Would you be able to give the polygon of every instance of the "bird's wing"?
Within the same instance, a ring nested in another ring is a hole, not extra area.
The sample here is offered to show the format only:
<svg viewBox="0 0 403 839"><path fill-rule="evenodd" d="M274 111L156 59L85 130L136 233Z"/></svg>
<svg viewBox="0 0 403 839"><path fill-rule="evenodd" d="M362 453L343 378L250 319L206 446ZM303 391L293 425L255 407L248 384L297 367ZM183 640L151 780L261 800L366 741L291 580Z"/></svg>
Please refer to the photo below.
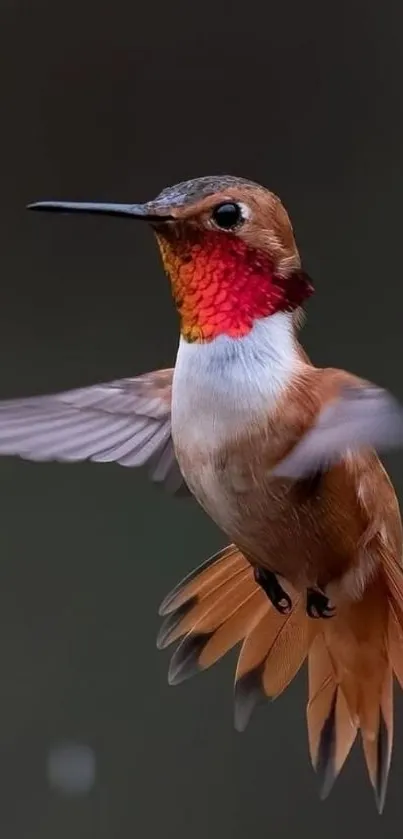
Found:
<svg viewBox="0 0 403 839"><path fill-rule="evenodd" d="M171 435L171 398L173 369L152 372L135 378L128 378L54 394L0 402L0 455L17 455L24 459L38 461L78 461L115 462L128 467L149 466L151 480L161 483L172 493L187 492L175 455Z"/></svg>
<svg viewBox="0 0 403 839"><path fill-rule="evenodd" d="M346 375L346 380L334 398L322 408L313 424L291 451L273 470L273 474L296 480L306 478L313 474L325 471L338 462L349 452L356 452L365 448L375 449L380 452L403 445L403 408L389 392L370 383Z"/></svg>

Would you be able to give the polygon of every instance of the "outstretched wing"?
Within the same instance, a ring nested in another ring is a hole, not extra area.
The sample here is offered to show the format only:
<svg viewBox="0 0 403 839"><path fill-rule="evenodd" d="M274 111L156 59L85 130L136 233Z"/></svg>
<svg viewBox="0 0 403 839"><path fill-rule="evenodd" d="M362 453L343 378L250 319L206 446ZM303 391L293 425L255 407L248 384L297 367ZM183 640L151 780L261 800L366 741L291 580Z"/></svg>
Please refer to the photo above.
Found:
<svg viewBox="0 0 403 839"><path fill-rule="evenodd" d="M28 460L43 461L78 461L115 462L128 467L148 466L152 480L163 484L172 493L187 491L175 456L171 435L171 398L173 369L166 369L139 376L50 395L11 400L0 402L0 455L16 455Z"/></svg>
<svg viewBox="0 0 403 839"><path fill-rule="evenodd" d="M359 384L355 378L355 382L342 387L336 398L324 406L315 423L290 452L273 470L273 474L297 480L328 469L343 458L347 452L368 448L374 449L380 452L403 445L403 408L395 398L385 390L365 382Z"/></svg>

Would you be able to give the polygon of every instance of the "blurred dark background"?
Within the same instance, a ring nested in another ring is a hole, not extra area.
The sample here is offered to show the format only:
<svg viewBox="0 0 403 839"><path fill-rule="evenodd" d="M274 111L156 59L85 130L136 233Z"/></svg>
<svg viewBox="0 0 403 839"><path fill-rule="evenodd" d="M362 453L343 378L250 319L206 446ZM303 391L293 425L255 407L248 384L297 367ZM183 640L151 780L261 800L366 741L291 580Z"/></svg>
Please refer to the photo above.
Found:
<svg viewBox="0 0 403 839"><path fill-rule="evenodd" d="M292 217L305 265L317 287L302 338L316 363L343 366L387 386L403 399L401 306L403 302L401 269L403 158L401 4L368 0L331 3L176 3L91 0L0 0L0 182L1 186L0 397L26 395L132 375L174 362L177 340L176 319L151 233L120 219L33 216L23 210L26 202L47 198L135 201L150 198L166 185L193 176L228 172L259 180L280 194ZM134 471L116 466L33 464L4 459L0 465L0 832L8 839L124 839L128 836L239 839L248 836L328 836L353 835L353 819L367 837L401 836L403 703L397 704L395 748L385 814L378 818L358 746L325 805L320 803L315 778L309 764L305 723L305 673L277 703L259 711L242 737L232 727L233 656L193 682L169 689L166 679L168 656L155 650L158 602L180 577L225 542L219 532L192 503L169 500ZM403 463L397 456L387 462L400 494L403 489ZM77 788L69 788L68 769L74 759L80 769L72 772Z"/></svg>

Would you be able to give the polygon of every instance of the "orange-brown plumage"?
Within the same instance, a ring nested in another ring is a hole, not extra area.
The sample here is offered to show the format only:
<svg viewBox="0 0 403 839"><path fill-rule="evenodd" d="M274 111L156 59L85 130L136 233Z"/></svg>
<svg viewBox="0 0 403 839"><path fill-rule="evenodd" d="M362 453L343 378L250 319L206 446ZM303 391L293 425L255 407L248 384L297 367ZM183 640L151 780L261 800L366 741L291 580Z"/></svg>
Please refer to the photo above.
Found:
<svg viewBox="0 0 403 839"><path fill-rule="evenodd" d="M393 740L393 674L403 688L403 570L401 517L394 490L376 452L403 443L403 411L388 393L342 370L314 368L297 340L302 304L313 288L303 271L290 220L278 197L255 183L227 176L192 180L165 190L147 205L108 205L44 204L40 208L111 212L147 219L155 231L179 315L181 338L174 370L51 396L0 404L0 453L42 459L116 461L127 466L150 465L152 477L175 491L189 491L232 542L179 584L161 605L162 624L158 639L159 648L177 642L168 673L173 685L214 664L235 645L241 644L235 682L235 725L244 729L258 700L280 695L307 660L309 679L307 715L310 755L326 796L341 769L359 732L379 811L383 808Z"/></svg>

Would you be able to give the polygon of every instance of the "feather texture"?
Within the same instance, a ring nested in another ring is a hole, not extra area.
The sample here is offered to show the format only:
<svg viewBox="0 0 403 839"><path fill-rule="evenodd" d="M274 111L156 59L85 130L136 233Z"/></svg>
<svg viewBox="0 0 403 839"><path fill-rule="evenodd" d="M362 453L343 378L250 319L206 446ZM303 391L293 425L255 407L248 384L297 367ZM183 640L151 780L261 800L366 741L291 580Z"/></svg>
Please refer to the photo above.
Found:
<svg viewBox="0 0 403 839"><path fill-rule="evenodd" d="M309 622L305 614L303 599L297 597L292 613L287 616L279 615L255 580L252 567L236 547L231 545L208 560L174 589L165 599L159 613L165 616L157 640L160 649L176 641L180 642L171 660L169 671L170 684L176 684L213 665L238 643L242 642L235 682L235 724L240 731L245 727L255 706L260 699L278 696L294 677L305 659L310 642L315 632L315 625Z"/></svg>
<svg viewBox="0 0 403 839"><path fill-rule="evenodd" d="M289 615L282 615L269 604L264 613L256 622L241 647L235 679L235 727L240 731L244 730L256 705L267 698L275 698L283 692L298 672L306 657L311 639L311 635L302 598L298 596Z"/></svg>
<svg viewBox="0 0 403 839"><path fill-rule="evenodd" d="M33 461L76 461L115 462L127 467L148 466L152 480L162 484L171 492L187 492L175 455L171 435L171 409L172 369L158 371L134 378L129 378L55 394L0 402L0 455L16 455Z"/></svg>
<svg viewBox="0 0 403 839"><path fill-rule="evenodd" d="M251 566L234 544L212 557L184 580L165 599L160 610L165 617L157 640L160 648L179 642L171 659L168 678L171 684L177 684L212 666L237 644L241 643L235 678L234 721L237 730L244 730L258 704L280 695L295 677L304 662L308 658L309 693L307 707L307 726L311 760L320 780L322 798L327 796L344 765L359 732L370 779L379 812L383 810L392 751L393 733L393 672L403 684L403 625L395 615L393 603L403 601L403 569L390 559L389 577L394 581L391 585L384 567L380 567L361 600L341 606L332 620L313 620L307 616L305 598L294 591L292 610L284 616L275 609L257 583Z"/></svg>
<svg viewBox="0 0 403 839"><path fill-rule="evenodd" d="M322 797L327 797L348 756L357 734L357 724L353 720L345 697L339 685L336 671L323 632L320 632L314 640L308 657L309 695L307 710L307 718L309 745L312 763L320 778Z"/></svg>
<svg viewBox="0 0 403 839"><path fill-rule="evenodd" d="M260 611L267 608L267 601L254 579L252 568L242 554L233 544L209 558L199 569L186 577L164 600L159 611L164 617L157 639L157 647L164 648L176 641L180 642L171 660L168 678L171 684L179 683L200 670L207 669L244 638Z"/></svg>
<svg viewBox="0 0 403 839"><path fill-rule="evenodd" d="M391 666L386 666L383 679L371 695L370 690L362 694L361 714L360 718L362 739L365 758L371 783L374 790L376 803L380 813L384 806L392 752L393 736L393 674Z"/></svg>

